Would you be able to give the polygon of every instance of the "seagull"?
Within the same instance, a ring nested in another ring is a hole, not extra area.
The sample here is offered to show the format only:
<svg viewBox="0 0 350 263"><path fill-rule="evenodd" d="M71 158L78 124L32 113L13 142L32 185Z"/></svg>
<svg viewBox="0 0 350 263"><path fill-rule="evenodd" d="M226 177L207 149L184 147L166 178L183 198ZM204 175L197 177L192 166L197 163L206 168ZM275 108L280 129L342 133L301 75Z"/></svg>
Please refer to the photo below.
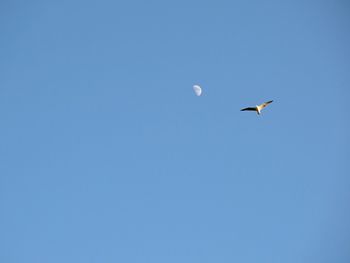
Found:
<svg viewBox="0 0 350 263"><path fill-rule="evenodd" d="M257 105L254 107L249 107L241 109L241 111L256 111L259 116L261 112L263 108L264 108L269 104L273 102L273 100L267 102L260 104L262 105Z"/></svg>

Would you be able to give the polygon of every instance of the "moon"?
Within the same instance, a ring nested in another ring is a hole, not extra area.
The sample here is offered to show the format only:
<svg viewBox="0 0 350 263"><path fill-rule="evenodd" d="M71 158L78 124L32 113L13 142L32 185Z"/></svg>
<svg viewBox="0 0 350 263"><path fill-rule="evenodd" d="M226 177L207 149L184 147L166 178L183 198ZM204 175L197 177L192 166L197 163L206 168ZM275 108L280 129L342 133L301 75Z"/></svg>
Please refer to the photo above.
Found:
<svg viewBox="0 0 350 263"><path fill-rule="evenodd" d="M193 85L193 89L196 95L197 96L201 96L202 92L202 88L198 85Z"/></svg>

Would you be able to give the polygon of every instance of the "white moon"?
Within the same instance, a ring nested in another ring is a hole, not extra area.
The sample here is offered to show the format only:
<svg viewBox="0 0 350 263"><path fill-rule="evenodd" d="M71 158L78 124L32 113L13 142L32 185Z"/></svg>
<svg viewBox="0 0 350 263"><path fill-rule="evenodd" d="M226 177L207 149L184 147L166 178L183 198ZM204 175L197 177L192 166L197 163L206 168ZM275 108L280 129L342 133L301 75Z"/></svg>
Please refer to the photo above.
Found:
<svg viewBox="0 0 350 263"><path fill-rule="evenodd" d="M197 96L201 96L202 92L202 90L200 86L198 85L194 85L193 88L194 91Z"/></svg>

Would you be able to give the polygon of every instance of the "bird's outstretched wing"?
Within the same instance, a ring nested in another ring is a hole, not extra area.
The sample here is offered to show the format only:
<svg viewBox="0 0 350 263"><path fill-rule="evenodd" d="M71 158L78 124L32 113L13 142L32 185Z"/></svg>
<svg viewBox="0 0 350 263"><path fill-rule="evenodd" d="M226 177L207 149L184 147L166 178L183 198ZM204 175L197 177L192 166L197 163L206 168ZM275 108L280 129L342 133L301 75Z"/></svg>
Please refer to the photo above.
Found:
<svg viewBox="0 0 350 263"><path fill-rule="evenodd" d="M256 111L256 108L254 107L249 107L241 109L241 111Z"/></svg>
<svg viewBox="0 0 350 263"><path fill-rule="evenodd" d="M259 106L260 109L263 109L264 108L269 104L273 102L273 100L266 102L260 105Z"/></svg>

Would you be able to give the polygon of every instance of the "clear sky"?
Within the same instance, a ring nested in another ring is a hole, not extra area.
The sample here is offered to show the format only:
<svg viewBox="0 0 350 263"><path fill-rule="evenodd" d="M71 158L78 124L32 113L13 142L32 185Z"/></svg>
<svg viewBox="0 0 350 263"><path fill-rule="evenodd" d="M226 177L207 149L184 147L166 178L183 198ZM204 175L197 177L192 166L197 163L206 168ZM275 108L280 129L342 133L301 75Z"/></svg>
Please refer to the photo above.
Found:
<svg viewBox="0 0 350 263"><path fill-rule="evenodd" d="M225 1L107 1L72 0L68 1L1 1L0 11L0 263L74 263L78 262L173 263L239 262L243 263L350 262L350 121L347 104L350 98L350 5L347 0ZM259 117L253 112L240 112L241 107L252 106L268 100L275 100ZM203 95L197 98L191 88L195 83L203 87Z"/></svg>

